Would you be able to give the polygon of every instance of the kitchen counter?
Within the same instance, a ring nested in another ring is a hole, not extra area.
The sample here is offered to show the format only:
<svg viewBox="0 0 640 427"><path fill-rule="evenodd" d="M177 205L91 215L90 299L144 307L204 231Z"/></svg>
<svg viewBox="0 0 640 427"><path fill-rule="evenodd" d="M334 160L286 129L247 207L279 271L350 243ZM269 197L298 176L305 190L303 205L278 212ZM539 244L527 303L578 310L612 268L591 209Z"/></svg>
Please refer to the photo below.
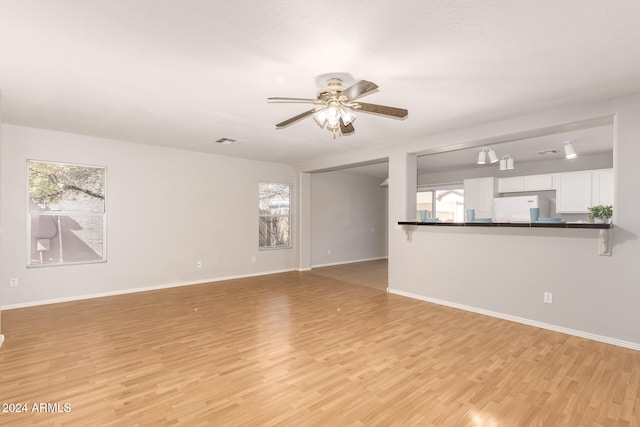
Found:
<svg viewBox="0 0 640 427"><path fill-rule="evenodd" d="M411 242L411 236L416 227L430 226L431 227L469 227L500 228L524 228L535 229L539 228L570 229L592 229L599 230L599 255L611 256L611 230L614 224L578 223L554 223L550 222L544 223L527 223L529 222L518 223L471 222L460 223L454 222L431 222L409 221L398 221L398 225L405 231L407 237L407 241Z"/></svg>
<svg viewBox="0 0 640 427"><path fill-rule="evenodd" d="M426 226L451 227L489 227L512 228L552 228L575 229L599 229L604 230L612 228L612 224L580 223L530 223L526 222L520 223L505 223L483 222L467 222L463 223L457 222L431 222L409 221L399 221L397 225Z"/></svg>

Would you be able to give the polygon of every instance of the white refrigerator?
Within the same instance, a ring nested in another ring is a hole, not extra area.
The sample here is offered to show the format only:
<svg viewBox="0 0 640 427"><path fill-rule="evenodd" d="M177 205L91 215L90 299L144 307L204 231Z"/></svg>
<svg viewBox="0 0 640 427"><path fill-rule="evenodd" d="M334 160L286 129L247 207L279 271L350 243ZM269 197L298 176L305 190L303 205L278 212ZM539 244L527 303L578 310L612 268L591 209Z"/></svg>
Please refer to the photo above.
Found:
<svg viewBox="0 0 640 427"><path fill-rule="evenodd" d="M499 197L493 199L493 206L492 221L500 223L527 222L531 222L530 208L539 208L539 218L549 217L549 200L534 194L529 196Z"/></svg>

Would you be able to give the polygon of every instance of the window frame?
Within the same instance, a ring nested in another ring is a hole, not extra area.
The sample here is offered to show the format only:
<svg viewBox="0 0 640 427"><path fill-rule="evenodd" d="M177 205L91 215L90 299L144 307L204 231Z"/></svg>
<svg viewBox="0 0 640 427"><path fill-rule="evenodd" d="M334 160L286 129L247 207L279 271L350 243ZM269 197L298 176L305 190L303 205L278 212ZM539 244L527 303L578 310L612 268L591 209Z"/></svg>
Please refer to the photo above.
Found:
<svg viewBox="0 0 640 427"><path fill-rule="evenodd" d="M438 211L437 192L439 191L456 190L463 189L463 182L452 182L444 184L424 185L420 185L417 187L416 196L417 198L417 193L426 192L432 192L432 205L434 209L432 211L432 217L436 216ZM415 213L418 214L418 211Z"/></svg>
<svg viewBox="0 0 640 427"><path fill-rule="evenodd" d="M107 219L108 179L108 168L103 166L55 161L51 161L32 159L27 159L26 164L26 195L27 247L27 268L37 268L56 267L91 264L99 264L107 262ZM30 205L31 200L30 193L30 167L31 163L41 163L54 165L100 169L104 171L104 178L103 186L104 190L103 209L102 213L83 212L73 211L55 211L44 213L38 213L38 215L51 216L68 216L79 215L91 217L102 217L102 258L91 260L48 263L37 264L32 262L32 246L33 242L32 233L32 212Z"/></svg>
<svg viewBox="0 0 640 427"><path fill-rule="evenodd" d="M293 205L292 201L293 197L293 184L289 183L270 181L259 181L258 184L258 251L267 251L289 249L293 249ZM288 210L288 214L264 214L260 212L260 204L262 191L260 187L264 184L272 184L286 186L289 188L288 200L289 204ZM289 237L287 246L263 246L260 242L260 222L261 218L288 218L288 233Z"/></svg>

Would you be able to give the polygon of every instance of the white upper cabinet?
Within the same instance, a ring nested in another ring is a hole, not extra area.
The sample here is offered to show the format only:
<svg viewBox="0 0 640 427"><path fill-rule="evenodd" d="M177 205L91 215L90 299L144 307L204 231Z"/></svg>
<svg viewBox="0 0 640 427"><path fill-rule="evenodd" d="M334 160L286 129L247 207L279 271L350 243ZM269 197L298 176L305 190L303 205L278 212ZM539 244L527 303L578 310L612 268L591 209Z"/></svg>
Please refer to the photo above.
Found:
<svg viewBox="0 0 640 427"><path fill-rule="evenodd" d="M554 185L553 174L544 174L542 175L533 175L524 177L524 191L540 191L553 190L555 189Z"/></svg>
<svg viewBox="0 0 640 427"><path fill-rule="evenodd" d="M588 207L598 205L613 205L613 195L614 191L613 182L613 169L603 169L601 170L594 170L556 174L554 178L556 185L556 211L559 213L588 213Z"/></svg>
<svg viewBox="0 0 640 427"><path fill-rule="evenodd" d="M556 211L559 213L584 213L588 212L588 207L592 205L591 197L592 197L592 171L575 172L558 174L556 176L557 181L556 184L557 191L556 196Z"/></svg>
<svg viewBox="0 0 640 427"><path fill-rule="evenodd" d="M613 180L614 182L613 169L606 169L602 170L597 170L593 171L592 180L592 205L613 205L613 191L614 187Z"/></svg>
<svg viewBox="0 0 640 427"><path fill-rule="evenodd" d="M493 199L497 194L498 185L497 184L497 179L493 177L486 177L488 178L464 179L464 201L465 209L475 209L475 218L492 218Z"/></svg>
<svg viewBox="0 0 640 427"><path fill-rule="evenodd" d="M613 169L602 169L573 172L500 178L498 182L498 193L543 191L556 190L556 213L588 213L588 207L600 204L605 205L613 205L613 195L614 191L613 180Z"/></svg>
<svg viewBox="0 0 640 427"><path fill-rule="evenodd" d="M553 175L551 174L542 174L540 175L534 175L502 178L500 178L498 183L499 189L499 193L532 191L539 191L554 190Z"/></svg>
<svg viewBox="0 0 640 427"><path fill-rule="evenodd" d="M498 183L498 188L499 186L498 193L515 192L520 192L524 191L525 186L524 181L525 176L519 176L516 177L499 178Z"/></svg>

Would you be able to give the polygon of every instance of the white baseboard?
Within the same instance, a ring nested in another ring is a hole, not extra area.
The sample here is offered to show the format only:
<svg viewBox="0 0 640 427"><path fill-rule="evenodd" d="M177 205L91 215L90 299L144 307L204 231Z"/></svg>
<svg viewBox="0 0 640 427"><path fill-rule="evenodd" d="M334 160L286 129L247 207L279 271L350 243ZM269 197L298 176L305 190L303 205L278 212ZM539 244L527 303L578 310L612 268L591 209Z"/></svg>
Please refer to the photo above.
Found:
<svg viewBox="0 0 640 427"><path fill-rule="evenodd" d="M285 269L265 272L238 275L212 278L186 282L174 283L152 286L148 287L132 288L121 290L82 295L42 300L33 301L22 303L12 304L1 306L0 310L8 310L43 305L97 298L120 295L164 289L185 286L197 285L202 284L237 279L255 277L294 271L298 269Z"/></svg>
<svg viewBox="0 0 640 427"><path fill-rule="evenodd" d="M337 262L324 264L313 265L312 264L311 269L316 268L326 267L340 265L355 263L371 261L383 259L389 259L387 258L389 257L385 256L383 257L379 257L363 259L344 261Z"/></svg>
<svg viewBox="0 0 640 427"><path fill-rule="evenodd" d="M158 285L146 287L132 288L121 290L82 295L33 301L22 303L11 304L0 306L0 310L8 310L43 305L89 299L127 294L132 293L164 289L183 286L187 286L229 280L254 277L273 274L295 271L301 272L308 271L317 266L306 268L297 268L269 271L239 275L211 278L194 281ZM375 258L337 263L327 265L334 265L375 260L380 259L385 259L386 257L381 258Z"/></svg>
<svg viewBox="0 0 640 427"><path fill-rule="evenodd" d="M640 351L640 343L636 343L576 330L555 325L501 313L447 301L427 297L415 294L387 288L389 293L410 298L445 306L489 316L549 330L605 343Z"/></svg>

